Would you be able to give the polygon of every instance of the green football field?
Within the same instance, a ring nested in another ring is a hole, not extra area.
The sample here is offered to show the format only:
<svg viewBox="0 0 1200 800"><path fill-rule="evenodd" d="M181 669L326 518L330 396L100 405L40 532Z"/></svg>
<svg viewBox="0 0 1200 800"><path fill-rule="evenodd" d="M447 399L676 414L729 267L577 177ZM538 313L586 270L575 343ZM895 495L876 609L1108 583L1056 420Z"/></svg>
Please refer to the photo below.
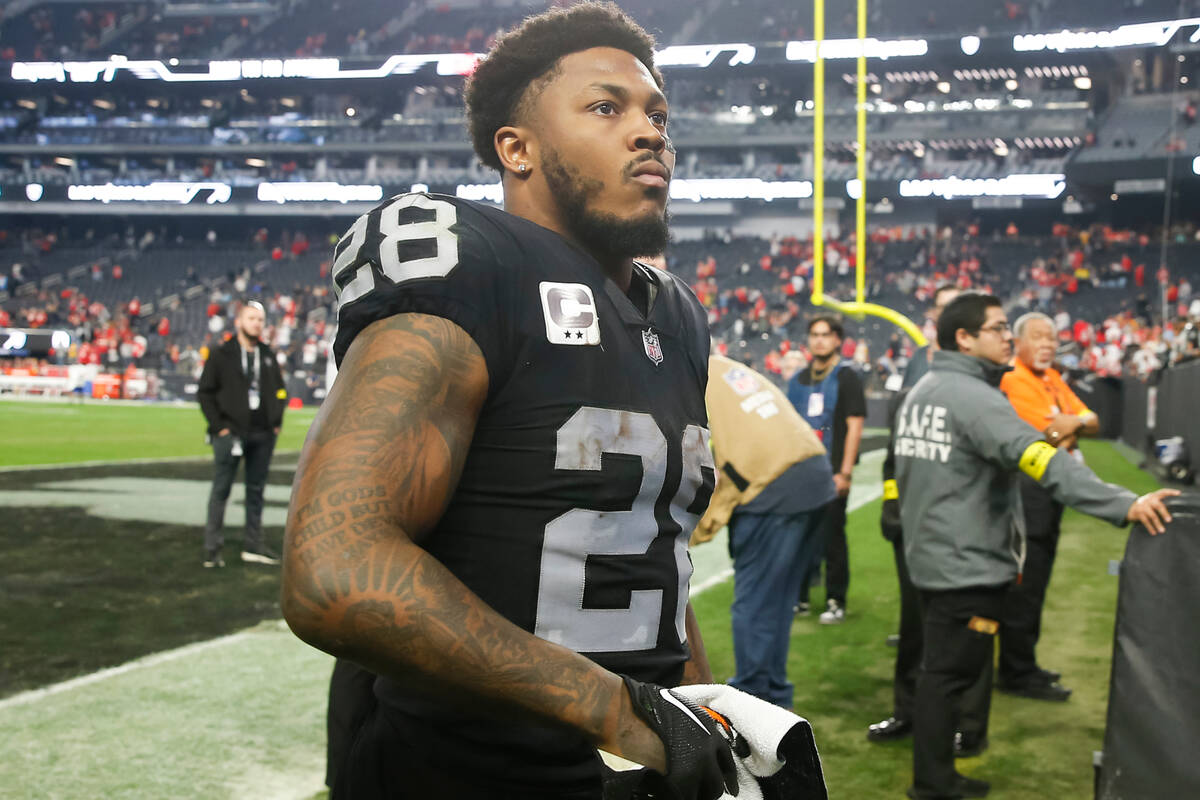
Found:
<svg viewBox="0 0 1200 800"><path fill-rule="evenodd" d="M165 459L212 454L204 442L206 423L197 405L129 405L90 400L84 405L67 402L35 402L7 401L0 403L0 466L53 464L132 459ZM312 408L287 410L277 447L280 451L299 450L316 410Z"/></svg>
<svg viewBox="0 0 1200 800"><path fill-rule="evenodd" d="M331 659L296 640L278 618L278 571L234 561L224 570L199 569L199 531L210 466L202 459L77 467L78 462L204 456L201 419L195 407L65 406L4 402L0 451L0 551L6 555L0 588L0 796L26 798L314 798L322 795L325 699ZM1046 611L1040 657L1045 666L1061 670L1076 694L1064 705L994 695L989 750L980 757L958 762L962 772L990 780L999 800L1086 798L1092 795L1092 753L1102 747L1117 586L1108 562L1122 557L1126 532L1068 511ZM866 726L890 712L893 651L884 642L896 625L896 582L890 547L878 534L879 456L868 453L856 475L849 526L852 579L847 622L823 627L812 616L795 621L788 674L797 685L795 710L812 721L833 799L901 798L912 774L909 742L875 745L865 739ZM695 604L716 678L723 681L734 672L728 613L733 589L721 540L696 548ZM1157 485L1106 443L1086 443L1087 461L1105 478L1143 492ZM295 455L277 457L267 490L268 540L279 543ZM289 412L281 451L298 449L312 411ZM227 517L227 538L237 545L237 494ZM20 472L13 464L52 464L63 467Z"/></svg>

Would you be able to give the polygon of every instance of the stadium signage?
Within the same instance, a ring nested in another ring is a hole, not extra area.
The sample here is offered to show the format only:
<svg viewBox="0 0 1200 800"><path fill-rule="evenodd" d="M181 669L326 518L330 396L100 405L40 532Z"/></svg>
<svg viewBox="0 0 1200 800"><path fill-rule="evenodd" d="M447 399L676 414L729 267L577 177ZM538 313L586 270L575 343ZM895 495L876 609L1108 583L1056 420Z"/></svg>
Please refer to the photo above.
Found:
<svg viewBox="0 0 1200 800"><path fill-rule="evenodd" d="M334 182L264 182L257 186L257 199L262 202L274 202L280 204L291 202L334 202L344 204L350 202L377 202L383 199L384 191L381 185L344 185Z"/></svg>
<svg viewBox="0 0 1200 800"><path fill-rule="evenodd" d="M214 182L164 182L141 185L118 185L111 183L100 185L68 185L66 198L71 201L108 203L115 202L147 202L189 204L202 192L208 192L206 203L210 205L229 202L233 191L229 184Z"/></svg>
<svg viewBox="0 0 1200 800"><path fill-rule="evenodd" d="M119 54L99 61L35 62L13 62L10 74L13 80L35 83L42 81L81 83L111 82L120 74L127 74L138 79L177 83L200 82L229 82L253 79L380 79L395 75L409 75L428 65L434 65L438 75L467 75L483 55L472 53L443 53L439 54L399 54L390 56L377 67L347 68L336 58L250 59L200 62L199 67L180 69L177 61L147 60L131 60ZM656 52L658 66L705 68L720 60L721 65L735 66L753 63L758 49L747 43L723 43L718 44L670 46Z"/></svg>
<svg viewBox="0 0 1200 800"><path fill-rule="evenodd" d="M927 40L921 39L908 39L884 40L869 38L861 40L855 39L827 39L822 41L820 48L821 58L827 60L856 58L862 53L865 57L884 60L897 57L917 57L927 55L929 48ZM816 41L789 41L786 46L785 56L788 61L800 61L815 62L817 53Z"/></svg>
<svg viewBox="0 0 1200 800"><path fill-rule="evenodd" d="M654 61L658 67L683 67L708 68L718 57L729 51L733 51L726 62L729 67L753 63L757 53L757 48L747 43L729 43L727 44L697 45L673 45L656 52Z"/></svg>
<svg viewBox="0 0 1200 800"><path fill-rule="evenodd" d="M1054 199L1060 196L1065 189L1065 176L1061 174L1014 174L999 178L966 179L958 178L900 180L899 193L902 197L917 198L934 196L949 199L964 197L1029 197Z"/></svg>
<svg viewBox="0 0 1200 800"><path fill-rule="evenodd" d="M1200 18L1187 18L1174 20L1124 25L1112 30L1082 31L1063 30L1055 33L1014 35L1012 48L1017 52L1033 52L1050 50L1062 53L1067 51L1093 49L1107 49L1137 46L1164 46L1184 27L1195 27L1189 41L1194 43L1200 40Z"/></svg>
<svg viewBox="0 0 1200 800"><path fill-rule="evenodd" d="M0 356L12 357L47 356L52 350L65 351L70 348L72 341L70 333L63 330L3 328L0 332Z"/></svg>
<svg viewBox="0 0 1200 800"><path fill-rule="evenodd" d="M745 179L676 179L670 183L670 198L676 200L689 200L693 202L708 200L728 200L751 199L764 200L768 202L778 199L802 199L812 197L814 187L810 181L766 181L756 178Z"/></svg>
<svg viewBox="0 0 1200 800"><path fill-rule="evenodd" d="M763 200L768 202L780 199L805 199L813 196L813 187L811 181L766 181L756 178L741 178L737 179L674 179L670 185L670 197L674 200L698 202L712 200ZM502 183L488 184L465 184L456 186L455 195L463 199L492 202L498 204L503 202L504 197Z"/></svg>

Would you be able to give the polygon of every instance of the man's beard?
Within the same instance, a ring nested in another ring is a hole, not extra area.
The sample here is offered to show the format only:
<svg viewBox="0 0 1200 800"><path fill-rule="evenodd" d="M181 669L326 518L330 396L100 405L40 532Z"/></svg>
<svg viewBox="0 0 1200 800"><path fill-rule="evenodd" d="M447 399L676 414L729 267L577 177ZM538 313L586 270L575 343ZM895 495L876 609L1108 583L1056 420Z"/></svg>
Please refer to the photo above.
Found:
<svg viewBox="0 0 1200 800"><path fill-rule="evenodd" d="M619 218L615 214L594 212L588 208L589 201L603 189L602 181L582 177L575 168L563 162L556 151L550 149L543 163L549 188L562 213L564 223L572 237L587 251L600 258L628 258L658 255L664 251L669 240L669 214L665 210L661 216L653 213L641 218L629 220Z"/></svg>

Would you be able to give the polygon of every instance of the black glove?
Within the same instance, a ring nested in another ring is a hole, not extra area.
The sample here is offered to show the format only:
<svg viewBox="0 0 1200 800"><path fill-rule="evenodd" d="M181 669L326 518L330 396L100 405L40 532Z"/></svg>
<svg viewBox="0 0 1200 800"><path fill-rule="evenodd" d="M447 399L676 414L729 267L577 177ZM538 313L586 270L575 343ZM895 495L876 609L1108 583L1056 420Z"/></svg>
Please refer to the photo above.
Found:
<svg viewBox="0 0 1200 800"><path fill-rule="evenodd" d="M739 793L733 752L718 723L691 701L663 687L623 677L636 714L660 737L666 753L667 771L665 775L646 769L638 797L678 800L714 800L726 792L735 796Z"/></svg>

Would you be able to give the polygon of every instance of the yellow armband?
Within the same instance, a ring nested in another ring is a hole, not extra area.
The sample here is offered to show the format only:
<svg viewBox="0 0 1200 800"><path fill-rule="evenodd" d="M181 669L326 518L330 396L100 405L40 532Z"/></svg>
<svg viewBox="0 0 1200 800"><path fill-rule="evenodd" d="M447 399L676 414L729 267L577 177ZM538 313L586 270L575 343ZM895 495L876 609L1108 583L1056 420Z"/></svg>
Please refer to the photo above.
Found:
<svg viewBox="0 0 1200 800"><path fill-rule="evenodd" d="M1051 460L1057 452L1056 448L1042 440L1030 445L1024 452L1019 461L1019 469L1035 481L1041 480Z"/></svg>
<svg viewBox="0 0 1200 800"><path fill-rule="evenodd" d="M893 479L883 481L883 500L898 500L898 489L896 481Z"/></svg>

